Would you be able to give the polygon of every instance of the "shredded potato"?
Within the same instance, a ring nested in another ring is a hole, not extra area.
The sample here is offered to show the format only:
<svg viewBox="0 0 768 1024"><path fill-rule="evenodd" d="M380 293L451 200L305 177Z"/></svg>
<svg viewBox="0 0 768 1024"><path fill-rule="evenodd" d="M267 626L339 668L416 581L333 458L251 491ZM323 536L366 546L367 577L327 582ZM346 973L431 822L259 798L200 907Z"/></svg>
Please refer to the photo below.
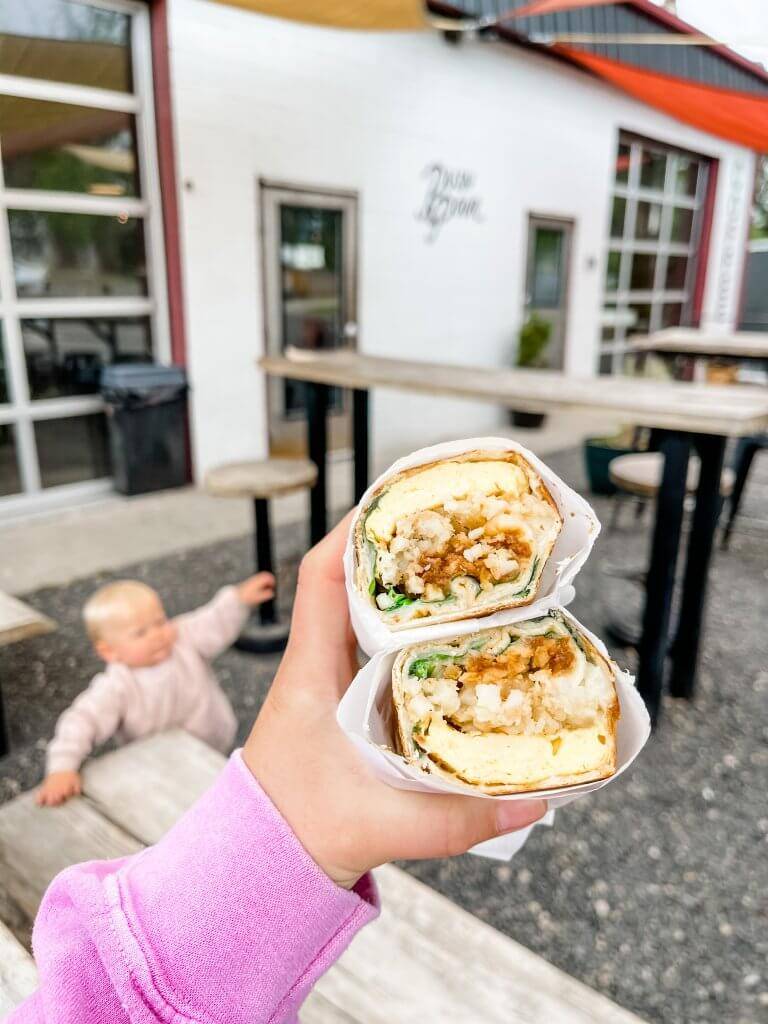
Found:
<svg viewBox="0 0 768 1024"><path fill-rule="evenodd" d="M504 732L509 734L552 735L564 729L591 725L613 699L613 691L598 668L588 660L571 635L546 634L515 637L501 654L493 654L482 651L468 651L464 656L425 659L431 671L425 678L408 680L410 698L407 705L410 716L428 723L433 714L441 716L452 726L466 733Z"/></svg>
<svg viewBox="0 0 768 1024"><path fill-rule="evenodd" d="M533 534L522 513L532 517L551 513L543 500L531 494L520 497L474 494L461 501L451 499L439 508L405 515L396 520L394 533L387 550L378 552L377 573L384 586L401 588L410 597L424 596L428 600L439 600L447 596L452 581L467 576L476 579L483 589L491 589L496 583L516 580L530 565L534 554Z"/></svg>

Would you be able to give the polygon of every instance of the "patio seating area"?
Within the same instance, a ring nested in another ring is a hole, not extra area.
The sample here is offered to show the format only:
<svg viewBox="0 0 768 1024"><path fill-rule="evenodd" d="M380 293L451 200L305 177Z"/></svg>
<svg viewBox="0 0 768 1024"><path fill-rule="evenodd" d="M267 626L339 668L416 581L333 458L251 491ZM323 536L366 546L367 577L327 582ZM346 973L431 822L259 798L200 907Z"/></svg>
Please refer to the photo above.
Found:
<svg viewBox="0 0 768 1024"><path fill-rule="evenodd" d="M729 551L714 554L707 622L695 702L665 700L661 724L638 763L615 785L558 813L554 829L539 828L510 865L467 856L451 861L404 864L406 871L514 940L646 1021L664 1024L756 1024L768 1007L766 914L768 821L761 784L768 764L764 711L768 682L761 646L763 610L758 595L765 586L766 509L768 505L768 464L756 459ZM57 631L1 650L0 665L13 753L0 763L0 800L10 801L40 780L45 742L58 715L98 667L78 619L82 603L98 584L122 575L151 581L174 614L204 602L218 585L240 578L252 561L252 536L244 519L242 535L36 590L23 598L60 625ZM589 627L600 633L611 607L640 599L637 590L600 572L605 563L644 563L650 528L628 516L614 533L601 535L594 557L580 575L573 611ZM279 655L251 656L232 650L217 661L217 673L238 715L240 741L246 734L277 666ZM288 610L303 534L277 517L274 533L281 605ZM580 449L546 456L552 467L577 489L586 492ZM0 891L0 920L22 929L11 907ZM610 519L611 498L593 502L603 523ZM632 652L613 649L618 660L631 664Z"/></svg>

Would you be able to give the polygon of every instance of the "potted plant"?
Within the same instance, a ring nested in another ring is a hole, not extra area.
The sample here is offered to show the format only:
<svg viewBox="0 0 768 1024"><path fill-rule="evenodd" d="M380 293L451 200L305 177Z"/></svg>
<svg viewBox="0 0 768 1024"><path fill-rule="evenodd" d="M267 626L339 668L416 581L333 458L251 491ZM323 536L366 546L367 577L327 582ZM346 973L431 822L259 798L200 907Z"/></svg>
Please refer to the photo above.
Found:
<svg viewBox="0 0 768 1024"><path fill-rule="evenodd" d="M543 355L551 340L552 324L533 312L528 318L520 329L517 357L517 366L521 368L542 368L546 366ZM534 428L541 428L546 418L545 414L511 410L511 423L516 426Z"/></svg>
<svg viewBox="0 0 768 1024"><path fill-rule="evenodd" d="M595 495L613 495L617 490L610 478L609 471L609 463L618 456L639 450L634 443L635 428L626 428L616 435L608 437L598 437L586 438L584 442L584 451L585 467L591 493Z"/></svg>

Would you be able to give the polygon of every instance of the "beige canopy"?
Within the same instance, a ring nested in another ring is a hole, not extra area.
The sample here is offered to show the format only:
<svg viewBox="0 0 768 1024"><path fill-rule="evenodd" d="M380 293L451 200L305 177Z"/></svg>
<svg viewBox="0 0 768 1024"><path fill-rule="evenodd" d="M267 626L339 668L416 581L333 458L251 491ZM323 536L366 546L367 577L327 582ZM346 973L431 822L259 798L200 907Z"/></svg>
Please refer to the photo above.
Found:
<svg viewBox="0 0 768 1024"><path fill-rule="evenodd" d="M365 30L417 30L426 28L425 6L422 0L216 0L218 2L267 15L318 25L341 28Z"/></svg>

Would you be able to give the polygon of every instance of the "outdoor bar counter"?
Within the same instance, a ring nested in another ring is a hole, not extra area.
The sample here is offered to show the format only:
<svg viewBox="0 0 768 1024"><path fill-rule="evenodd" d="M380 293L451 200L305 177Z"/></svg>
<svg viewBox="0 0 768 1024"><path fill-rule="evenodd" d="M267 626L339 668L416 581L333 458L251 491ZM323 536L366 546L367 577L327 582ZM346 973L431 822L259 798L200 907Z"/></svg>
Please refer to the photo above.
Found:
<svg viewBox="0 0 768 1024"><path fill-rule="evenodd" d="M689 698L693 695L710 559L720 503L719 487L727 438L754 434L768 429L768 394L756 390L619 377L600 382L592 378L572 378L559 372L433 364L366 355L350 351L316 352L264 357L258 363L268 375L307 383L309 455L319 470L311 498L311 536L314 544L327 530L326 476L328 387L335 386L353 390L354 493L357 501L367 486L369 461L369 389L381 387L484 401L523 411L549 413L564 409L615 413L622 422L653 428L665 461L653 528L641 638L638 649L638 687L655 721L658 716L667 654L673 659L668 689L673 696ZM683 592L674 645L670 644L670 614L682 523L688 461L693 449L700 457L701 465L692 524L687 543ZM422 443L414 437L414 448Z"/></svg>

